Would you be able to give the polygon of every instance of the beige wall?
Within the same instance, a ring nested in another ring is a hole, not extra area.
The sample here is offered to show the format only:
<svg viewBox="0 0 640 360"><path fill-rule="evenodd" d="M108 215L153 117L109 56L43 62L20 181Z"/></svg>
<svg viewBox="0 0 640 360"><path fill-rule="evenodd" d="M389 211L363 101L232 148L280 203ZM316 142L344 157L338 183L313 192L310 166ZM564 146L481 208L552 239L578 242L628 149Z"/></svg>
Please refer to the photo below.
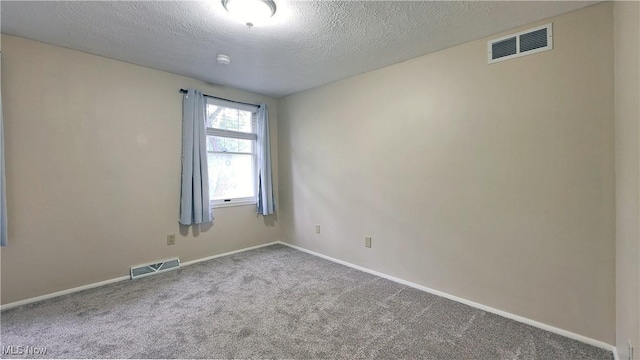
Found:
<svg viewBox="0 0 640 360"><path fill-rule="evenodd" d="M283 98L279 103L281 220L284 239L292 244L611 344L615 341L614 189L613 4L604 3L551 19L554 26L554 50L487 66L486 38ZM364 236L373 236L373 248L364 248ZM314 224L321 224L321 235L314 234Z"/></svg>
<svg viewBox="0 0 640 360"><path fill-rule="evenodd" d="M616 162L616 335L616 345L621 359L628 359L628 343L630 339L635 349L635 359L640 359L640 175L640 55L640 2L616 2L614 6L615 81Z"/></svg>
<svg viewBox="0 0 640 360"><path fill-rule="evenodd" d="M197 88L206 93L249 102L266 102L270 110L274 165L277 175L277 103L275 99L208 84L184 77L11 36L2 35L2 79L9 223L9 246L1 250L2 304L125 275L131 265L177 256L185 261L278 240L279 227L275 217L257 217L254 205L215 210L215 225L196 234L178 225L181 154L181 122L182 98L179 88ZM178 234L176 245L166 246L166 234ZM212 61L212 71L220 71Z"/></svg>

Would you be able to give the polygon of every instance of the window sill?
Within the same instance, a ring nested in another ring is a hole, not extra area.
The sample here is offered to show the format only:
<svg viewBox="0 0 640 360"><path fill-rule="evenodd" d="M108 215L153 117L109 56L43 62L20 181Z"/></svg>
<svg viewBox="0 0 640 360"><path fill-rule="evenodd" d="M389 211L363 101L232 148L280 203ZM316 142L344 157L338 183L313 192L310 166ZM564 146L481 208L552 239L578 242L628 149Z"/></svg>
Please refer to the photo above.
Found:
<svg viewBox="0 0 640 360"><path fill-rule="evenodd" d="M257 202L254 200L248 200L244 201L239 201L233 202L221 203L211 204L211 209L240 206L246 206L251 205L256 206Z"/></svg>

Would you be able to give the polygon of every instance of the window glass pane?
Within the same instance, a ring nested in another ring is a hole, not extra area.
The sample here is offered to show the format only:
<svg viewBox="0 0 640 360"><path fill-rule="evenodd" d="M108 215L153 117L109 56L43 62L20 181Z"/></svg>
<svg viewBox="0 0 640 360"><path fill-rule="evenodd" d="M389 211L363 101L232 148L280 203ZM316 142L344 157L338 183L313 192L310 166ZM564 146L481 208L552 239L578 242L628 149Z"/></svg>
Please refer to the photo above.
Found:
<svg viewBox="0 0 640 360"><path fill-rule="evenodd" d="M208 153L208 164L210 191L210 198L213 200L220 200L236 198L255 197L255 190L254 159L252 154L230 154Z"/></svg>
<svg viewBox="0 0 640 360"><path fill-rule="evenodd" d="M212 136L207 136L207 150L210 151L233 152L240 152L253 153L253 146L254 140L249 140Z"/></svg>
<svg viewBox="0 0 640 360"><path fill-rule="evenodd" d="M207 127L250 133L254 133L255 132L252 121L252 112L209 104L207 106Z"/></svg>

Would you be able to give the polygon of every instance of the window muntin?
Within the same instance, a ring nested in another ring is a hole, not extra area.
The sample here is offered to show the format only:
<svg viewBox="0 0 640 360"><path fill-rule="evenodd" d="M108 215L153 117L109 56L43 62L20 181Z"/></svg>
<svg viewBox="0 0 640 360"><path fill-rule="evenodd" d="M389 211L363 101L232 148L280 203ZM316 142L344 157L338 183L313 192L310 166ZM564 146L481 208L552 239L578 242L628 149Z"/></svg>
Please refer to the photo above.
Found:
<svg viewBox="0 0 640 360"><path fill-rule="evenodd" d="M208 101L207 110L207 128L214 128L223 130L247 133L255 133L255 110L254 112L223 106L215 105Z"/></svg>
<svg viewBox="0 0 640 360"><path fill-rule="evenodd" d="M212 206L255 204L257 200L257 168L256 145L257 137L256 114L257 108L253 108L242 105L237 107L232 103L220 101L213 98L208 98L206 113L208 166L210 198Z"/></svg>

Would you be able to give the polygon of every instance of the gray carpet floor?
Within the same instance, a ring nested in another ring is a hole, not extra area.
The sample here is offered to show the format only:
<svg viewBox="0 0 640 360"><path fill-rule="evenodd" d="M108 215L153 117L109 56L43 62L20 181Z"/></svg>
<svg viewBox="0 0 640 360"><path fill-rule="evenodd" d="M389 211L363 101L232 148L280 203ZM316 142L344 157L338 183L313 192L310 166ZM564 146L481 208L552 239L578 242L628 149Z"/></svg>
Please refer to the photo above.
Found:
<svg viewBox="0 0 640 360"><path fill-rule="evenodd" d="M10 346L46 347L46 358L181 358L402 359L613 359L610 352L368 274L280 245L275 245L195 264L175 271L135 280L121 282L8 310L1 313L1 344L5 350ZM3 358L17 358L30 356L7 355L3 353Z"/></svg>

